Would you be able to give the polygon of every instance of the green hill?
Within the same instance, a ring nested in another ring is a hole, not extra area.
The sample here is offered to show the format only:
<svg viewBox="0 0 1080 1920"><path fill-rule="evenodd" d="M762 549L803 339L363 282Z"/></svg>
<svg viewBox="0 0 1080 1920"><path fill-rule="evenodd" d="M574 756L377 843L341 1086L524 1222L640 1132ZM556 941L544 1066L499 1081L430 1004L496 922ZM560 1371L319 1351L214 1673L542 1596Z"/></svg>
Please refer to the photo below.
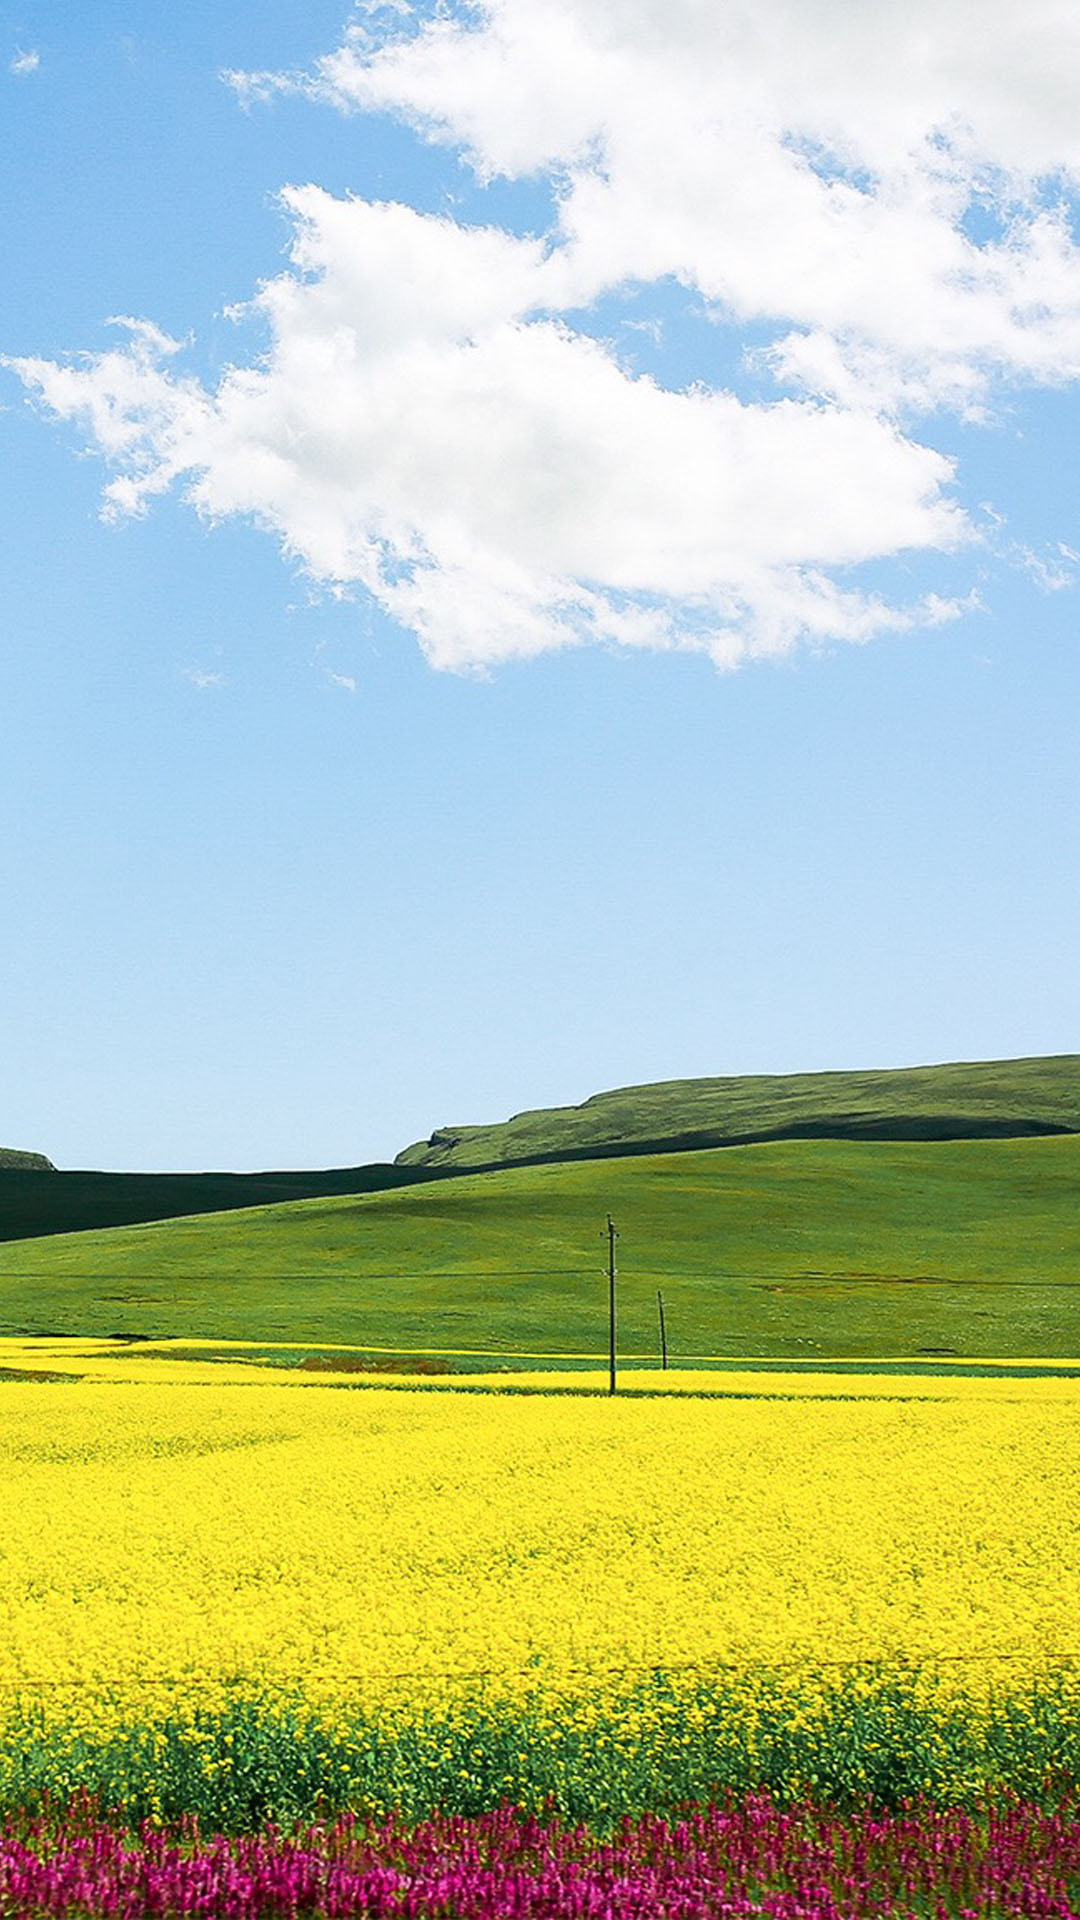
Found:
<svg viewBox="0 0 1080 1920"><path fill-rule="evenodd" d="M922 1140L1010 1137L1080 1132L1080 1054L994 1062L962 1063L918 1068L684 1080L625 1088L596 1095L577 1106L523 1112L499 1125L443 1128L398 1154L396 1165L465 1169L639 1152L680 1151L777 1139L804 1138Z"/></svg>
<svg viewBox="0 0 1080 1920"><path fill-rule="evenodd" d="M55 1170L44 1156L0 1150L0 1241L46 1236L320 1197L385 1191L457 1173L569 1160L677 1151L786 1139L937 1140L1011 1138L1080 1132L1080 1055L894 1070L676 1081L622 1089L594 1096L579 1106L526 1112L499 1126L442 1129L399 1154L395 1163L301 1172L146 1174Z"/></svg>
<svg viewBox="0 0 1080 1920"><path fill-rule="evenodd" d="M625 1354L656 1352L656 1289L663 1288L672 1355L879 1356L949 1349L963 1356L1080 1356L1080 1136L944 1142L791 1141L717 1150L582 1161L427 1181L411 1187L0 1246L0 1331L304 1342L319 1347L529 1354L602 1354L606 1337L605 1216L610 1209L620 1230L620 1345Z"/></svg>
<svg viewBox="0 0 1080 1920"><path fill-rule="evenodd" d="M56 1172L53 1163L43 1154L0 1147L0 1170L32 1170L42 1172Z"/></svg>

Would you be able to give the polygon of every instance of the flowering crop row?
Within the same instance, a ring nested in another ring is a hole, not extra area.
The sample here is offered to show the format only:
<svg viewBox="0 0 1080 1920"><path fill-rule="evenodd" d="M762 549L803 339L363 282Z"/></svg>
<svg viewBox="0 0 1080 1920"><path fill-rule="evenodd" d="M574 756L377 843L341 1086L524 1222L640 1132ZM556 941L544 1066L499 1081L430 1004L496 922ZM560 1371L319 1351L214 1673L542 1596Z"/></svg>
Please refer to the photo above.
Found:
<svg viewBox="0 0 1080 1920"><path fill-rule="evenodd" d="M48 1790L92 1785L110 1805L167 1819L188 1808L225 1824L308 1813L321 1797L337 1807L482 1810L509 1798L595 1819L758 1785L970 1801L1002 1783L1035 1795L1047 1776L1080 1775L1080 1530L1080 1383L1066 1379L925 1381L831 1381L816 1398L804 1376L788 1394L781 1379L747 1375L734 1397L618 1400L488 1397L282 1383L253 1368L188 1370L178 1361L112 1361L113 1378L0 1381L0 1804L32 1806Z"/></svg>
<svg viewBox="0 0 1080 1920"><path fill-rule="evenodd" d="M785 1802L811 1792L849 1809L866 1802L892 1810L916 1798L971 1810L1006 1792L1047 1806L1080 1781L1080 1685L1066 1675L988 1700L941 1699L934 1674L868 1676L862 1671L814 1688L812 1676L653 1677L632 1687L561 1699L557 1714L541 1687L531 1702L452 1696L419 1712L337 1714L329 1725L298 1698L292 1710L240 1701L228 1709L86 1737L34 1712L9 1723L0 1753L0 1806L29 1812L83 1790L123 1824L197 1817L207 1831L252 1832L268 1821L287 1824L350 1809L375 1818L395 1812L414 1820L437 1811L474 1816L506 1803L607 1829L621 1819L766 1789Z"/></svg>
<svg viewBox="0 0 1080 1920"><path fill-rule="evenodd" d="M808 1802L783 1807L759 1796L743 1803L698 1810L668 1823L648 1815L600 1841L588 1831L502 1809L475 1820L439 1818L411 1828L398 1820L370 1825L347 1820L288 1835L272 1830L240 1840L202 1839L196 1827L171 1838L149 1828L127 1838L82 1816L59 1828L45 1823L0 1831L0 1912L136 1920L141 1916L369 1916L369 1920L565 1920L706 1920L761 1915L780 1920L910 1920L918 1917L1025 1915L1031 1920L1076 1920L1080 1912L1080 1813L1073 1803L1048 1812L1017 1803L973 1816L921 1806L889 1816L864 1808L846 1818Z"/></svg>

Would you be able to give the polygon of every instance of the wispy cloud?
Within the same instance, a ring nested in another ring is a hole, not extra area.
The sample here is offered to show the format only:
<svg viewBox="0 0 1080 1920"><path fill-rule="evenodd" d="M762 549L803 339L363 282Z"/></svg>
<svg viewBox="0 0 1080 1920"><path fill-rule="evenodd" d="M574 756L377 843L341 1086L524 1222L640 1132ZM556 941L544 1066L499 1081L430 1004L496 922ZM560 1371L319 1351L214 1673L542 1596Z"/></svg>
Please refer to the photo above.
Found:
<svg viewBox="0 0 1080 1920"><path fill-rule="evenodd" d="M355 694L358 689L358 683L354 677L327 670L327 678L330 684L350 694Z"/></svg>
<svg viewBox="0 0 1080 1920"><path fill-rule="evenodd" d="M183 669L183 677L199 690L207 690L221 688L227 683L225 677L221 672L205 670L201 668L194 667Z"/></svg>
<svg viewBox="0 0 1080 1920"><path fill-rule="evenodd" d="M222 69L219 76L220 80L233 91L240 105L247 112L257 105L266 105L279 94L309 91L307 77L299 74L292 76L281 73Z"/></svg>
<svg viewBox="0 0 1080 1920"><path fill-rule="evenodd" d="M15 76L24 76L36 72L41 66L41 55L37 49L31 50L18 50L9 62L9 71Z"/></svg>
<svg viewBox="0 0 1080 1920"><path fill-rule="evenodd" d="M1058 542L1041 554L1028 547L1018 547L1013 550L1018 564L1044 592L1055 593L1074 587L1080 579L1080 553L1065 543Z"/></svg>

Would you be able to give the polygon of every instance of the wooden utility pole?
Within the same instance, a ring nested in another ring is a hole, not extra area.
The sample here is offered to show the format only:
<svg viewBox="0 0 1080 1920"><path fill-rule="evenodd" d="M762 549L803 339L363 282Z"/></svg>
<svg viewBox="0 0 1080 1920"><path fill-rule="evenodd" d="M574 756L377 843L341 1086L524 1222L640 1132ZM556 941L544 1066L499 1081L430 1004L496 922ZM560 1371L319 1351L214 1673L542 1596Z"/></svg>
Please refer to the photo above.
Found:
<svg viewBox="0 0 1080 1920"><path fill-rule="evenodd" d="M609 1391L613 1396L616 1391L616 1279L617 1275L615 1251L615 1245L618 1235L612 1217L607 1215L607 1228L609 1252L608 1261L609 1293Z"/></svg>
<svg viewBox="0 0 1080 1920"><path fill-rule="evenodd" d="M658 1288L657 1293L661 1347L662 1365L663 1370L667 1370L667 1349L665 1323L664 1308L662 1293Z"/></svg>

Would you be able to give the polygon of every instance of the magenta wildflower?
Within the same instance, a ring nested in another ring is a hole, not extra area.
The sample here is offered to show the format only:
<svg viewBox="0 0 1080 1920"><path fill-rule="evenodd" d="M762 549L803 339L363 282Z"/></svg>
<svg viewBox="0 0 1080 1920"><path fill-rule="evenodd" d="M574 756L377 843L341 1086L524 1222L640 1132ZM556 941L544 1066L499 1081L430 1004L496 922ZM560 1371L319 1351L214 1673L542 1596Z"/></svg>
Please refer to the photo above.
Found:
<svg viewBox="0 0 1080 1920"><path fill-rule="evenodd" d="M97 1920L141 1920L142 1915L229 1920L308 1915L337 1920L623 1920L926 1920L985 1920L1006 1915L1032 1920L1080 1920L1080 1811L1075 1803L1052 1813L1016 1803L979 1815L924 1805L896 1813L840 1814L810 1803L782 1806L762 1795L665 1819L653 1815L625 1821L609 1836L505 1808L479 1818L437 1817L411 1826L394 1819L368 1823L348 1817L288 1835L271 1828L246 1838L202 1837L194 1822L171 1834L148 1827L131 1836L74 1809L67 1819L12 1822L0 1832L0 1916L90 1916Z"/></svg>

